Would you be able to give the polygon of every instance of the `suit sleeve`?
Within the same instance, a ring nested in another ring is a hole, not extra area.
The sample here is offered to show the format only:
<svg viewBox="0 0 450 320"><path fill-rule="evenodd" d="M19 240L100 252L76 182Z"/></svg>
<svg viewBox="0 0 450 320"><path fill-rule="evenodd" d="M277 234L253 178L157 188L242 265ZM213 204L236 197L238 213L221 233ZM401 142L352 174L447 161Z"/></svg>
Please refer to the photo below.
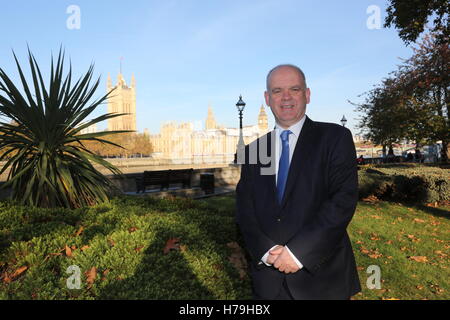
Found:
<svg viewBox="0 0 450 320"><path fill-rule="evenodd" d="M236 189L236 221L241 231L248 251L254 262L259 262L267 251L277 244L267 237L265 233L261 231L259 224L257 220L254 208L254 199L250 169L249 165L243 164L241 167L241 177Z"/></svg>
<svg viewBox="0 0 450 320"><path fill-rule="evenodd" d="M307 270L313 273L317 271L324 262L333 255L337 245L341 242L346 233L346 229L352 218L356 208L358 196L358 181L355 148L351 134L349 130L345 129L331 150L329 157L329 164L328 179L329 183L327 199L319 207L314 219L299 230L299 231L293 238L288 241L287 245L294 254L301 262Z"/></svg>

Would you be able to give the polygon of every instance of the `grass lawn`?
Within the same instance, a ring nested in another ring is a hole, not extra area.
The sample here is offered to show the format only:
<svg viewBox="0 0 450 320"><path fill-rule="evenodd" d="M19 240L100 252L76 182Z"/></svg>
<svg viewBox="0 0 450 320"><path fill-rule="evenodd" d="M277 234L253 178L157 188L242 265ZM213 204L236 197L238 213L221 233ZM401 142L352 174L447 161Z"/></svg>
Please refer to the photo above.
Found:
<svg viewBox="0 0 450 320"><path fill-rule="evenodd" d="M128 196L116 198L109 203L76 210L57 209L47 210L22 207L0 201L0 299L251 299L251 281L245 273L245 256L236 244L242 244L234 222L234 196L214 197L206 200L158 199ZM416 207L384 202L360 202L349 230L356 256L363 292L353 298L358 299L450 299L448 259L450 241L449 208ZM381 289L368 289L365 282L370 275L365 270L371 265L378 265L381 270ZM67 285L77 274L66 272L69 266L78 266L80 273L80 289L69 289Z"/></svg>

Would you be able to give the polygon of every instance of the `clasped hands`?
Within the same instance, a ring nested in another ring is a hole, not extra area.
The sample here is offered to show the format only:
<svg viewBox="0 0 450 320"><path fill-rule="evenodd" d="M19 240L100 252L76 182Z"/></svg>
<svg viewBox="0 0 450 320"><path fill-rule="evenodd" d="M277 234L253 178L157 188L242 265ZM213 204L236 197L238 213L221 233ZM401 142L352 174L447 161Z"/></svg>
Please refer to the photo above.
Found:
<svg viewBox="0 0 450 320"><path fill-rule="evenodd" d="M284 246L278 245L276 247L269 251L269 255L267 258L267 263L272 265L281 272L283 272L287 274L296 272L300 269L288 251Z"/></svg>

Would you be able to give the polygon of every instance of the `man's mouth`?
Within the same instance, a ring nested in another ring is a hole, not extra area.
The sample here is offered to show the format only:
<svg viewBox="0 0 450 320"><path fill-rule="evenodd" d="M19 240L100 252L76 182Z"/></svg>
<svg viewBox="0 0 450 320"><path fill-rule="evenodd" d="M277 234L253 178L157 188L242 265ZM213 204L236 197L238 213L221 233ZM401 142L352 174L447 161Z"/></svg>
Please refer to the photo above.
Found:
<svg viewBox="0 0 450 320"><path fill-rule="evenodd" d="M281 108L284 109L292 109L295 107L292 105L282 105Z"/></svg>

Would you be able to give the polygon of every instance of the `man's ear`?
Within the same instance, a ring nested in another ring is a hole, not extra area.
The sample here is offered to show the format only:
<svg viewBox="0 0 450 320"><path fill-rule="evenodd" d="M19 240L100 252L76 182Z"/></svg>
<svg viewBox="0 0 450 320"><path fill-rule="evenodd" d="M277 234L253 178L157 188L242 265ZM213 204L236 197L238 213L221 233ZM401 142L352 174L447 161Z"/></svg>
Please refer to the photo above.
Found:
<svg viewBox="0 0 450 320"><path fill-rule="evenodd" d="M309 88L307 88L305 92L306 100L306 104L309 104L310 102L310 93L311 93Z"/></svg>
<svg viewBox="0 0 450 320"><path fill-rule="evenodd" d="M271 106L269 104L269 94L266 90L264 93L266 104L267 106Z"/></svg>

